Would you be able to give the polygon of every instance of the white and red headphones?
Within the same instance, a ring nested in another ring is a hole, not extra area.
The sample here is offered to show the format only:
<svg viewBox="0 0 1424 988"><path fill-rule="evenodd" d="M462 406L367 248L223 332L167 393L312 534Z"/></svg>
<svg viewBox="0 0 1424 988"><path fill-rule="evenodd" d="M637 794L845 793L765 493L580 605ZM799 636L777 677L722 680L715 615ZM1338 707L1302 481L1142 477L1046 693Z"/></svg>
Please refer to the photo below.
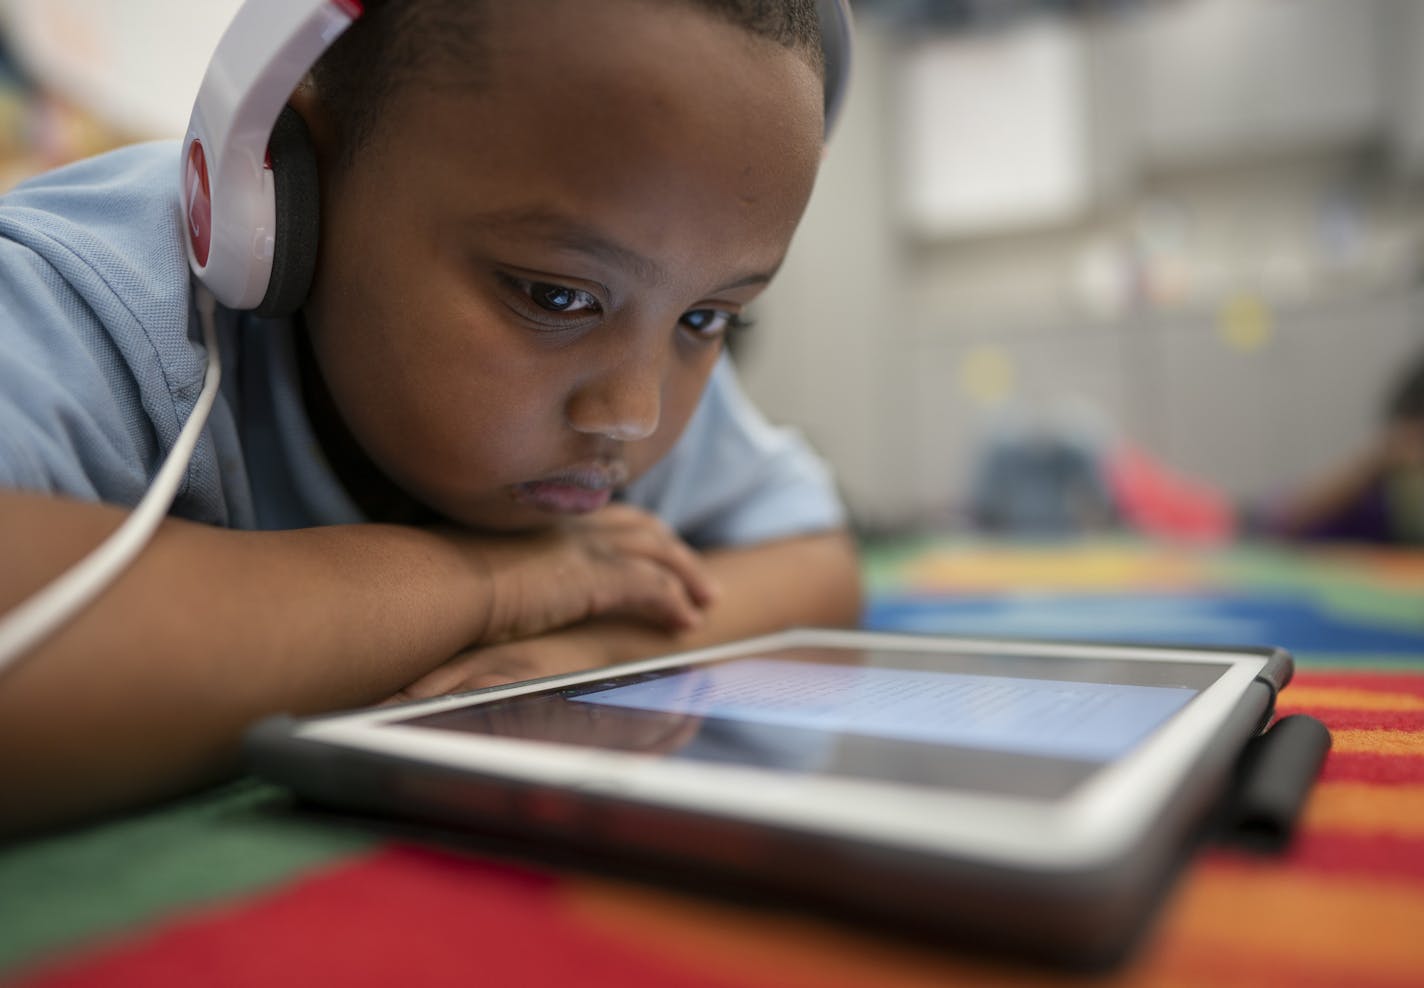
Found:
<svg viewBox="0 0 1424 988"><path fill-rule="evenodd" d="M304 122L286 105L290 95L325 50L364 11L359 0L248 0L239 10L218 45L198 92L184 144L182 163L182 197L188 258L194 274L225 307L278 316L294 312L304 301L314 265L317 231L316 168Z"/></svg>
<svg viewBox="0 0 1424 988"><path fill-rule="evenodd" d="M199 398L148 490L125 522L84 559L0 619L0 674L79 613L135 559L164 519L183 480L221 382L221 366L214 322L215 304L275 317L296 312L306 300L316 259L319 224L317 166L305 122L286 103L297 85L337 37L365 12L361 0L246 0L221 38L201 84L182 149L180 201L188 260L198 283L195 298L204 334L207 368ZM851 25L848 0L818 0L825 67L825 126L828 137L843 102L849 74Z"/></svg>

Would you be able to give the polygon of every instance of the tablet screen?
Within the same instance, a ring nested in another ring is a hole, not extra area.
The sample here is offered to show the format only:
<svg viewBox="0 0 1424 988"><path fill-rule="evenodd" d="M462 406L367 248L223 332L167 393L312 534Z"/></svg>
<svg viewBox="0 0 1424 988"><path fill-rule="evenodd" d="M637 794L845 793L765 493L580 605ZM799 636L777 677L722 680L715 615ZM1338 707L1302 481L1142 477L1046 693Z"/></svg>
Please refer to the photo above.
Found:
<svg viewBox="0 0 1424 988"><path fill-rule="evenodd" d="M1102 766L1131 752L1222 674L1228 664L1205 661L1140 662L897 650L795 647L706 663L615 677L451 709L398 721L405 725L642 752L671 758L739 764L800 773L818 773L1049 799L1063 798Z"/></svg>

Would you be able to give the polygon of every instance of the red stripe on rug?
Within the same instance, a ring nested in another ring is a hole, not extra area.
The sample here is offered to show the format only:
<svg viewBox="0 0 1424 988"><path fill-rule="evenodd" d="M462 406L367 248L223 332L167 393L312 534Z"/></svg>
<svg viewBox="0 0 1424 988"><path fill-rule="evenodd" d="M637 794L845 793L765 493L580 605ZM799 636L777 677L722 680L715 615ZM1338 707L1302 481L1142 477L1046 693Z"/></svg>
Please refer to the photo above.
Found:
<svg viewBox="0 0 1424 988"><path fill-rule="evenodd" d="M1321 782L1363 782L1385 785L1424 782L1424 757L1380 754L1367 752L1344 753L1332 751L1327 757L1320 776Z"/></svg>
<svg viewBox="0 0 1424 988"><path fill-rule="evenodd" d="M1308 714L1320 720L1333 730L1363 730L1384 729L1424 731L1424 712L1406 711L1357 710L1337 708L1298 706L1282 703L1277 710L1280 717L1301 713Z"/></svg>
<svg viewBox="0 0 1424 988"><path fill-rule="evenodd" d="M1394 692L1424 697L1424 674L1416 673L1372 672L1321 672L1308 670L1297 670L1291 685L1322 687L1342 687L1375 690L1382 692ZM1290 685L1281 695L1283 701L1289 700Z"/></svg>
<svg viewBox="0 0 1424 988"><path fill-rule="evenodd" d="M728 983L702 974L692 958L686 966L646 954L588 928L564 905L561 880L532 871L471 860L451 853L396 845L239 905L212 910L167 925L139 938L39 972L17 983L28 988L169 988L330 984L348 988L382 988L402 984L467 988L471 985L673 986L710 988Z"/></svg>
<svg viewBox="0 0 1424 988"><path fill-rule="evenodd" d="M1298 835L1280 864L1294 868L1305 868L1325 872L1381 876L1424 887L1424 840L1387 834L1368 834L1362 835L1334 832L1323 833L1306 830Z"/></svg>

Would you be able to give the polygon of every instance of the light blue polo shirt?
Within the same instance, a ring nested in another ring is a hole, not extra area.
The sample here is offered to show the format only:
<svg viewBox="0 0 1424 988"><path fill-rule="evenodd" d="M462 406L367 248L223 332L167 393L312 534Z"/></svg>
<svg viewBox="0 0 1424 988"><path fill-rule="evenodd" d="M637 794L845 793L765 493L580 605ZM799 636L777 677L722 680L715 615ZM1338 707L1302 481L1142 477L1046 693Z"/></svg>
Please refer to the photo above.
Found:
<svg viewBox="0 0 1424 988"><path fill-rule="evenodd" d="M179 149L167 142L125 148L40 176L0 198L0 486L133 506L143 494L198 398L207 361L192 301L177 207ZM365 521L322 455L302 405L290 324L219 308L217 326L224 367L223 386L171 512L184 518L239 529L281 529ZM655 512L696 546L743 544L829 529L845 522L828 470L794 432L770 426L742 394L730 362L723 358L684 434L667 457L627 490L625 500Z"/></svg>

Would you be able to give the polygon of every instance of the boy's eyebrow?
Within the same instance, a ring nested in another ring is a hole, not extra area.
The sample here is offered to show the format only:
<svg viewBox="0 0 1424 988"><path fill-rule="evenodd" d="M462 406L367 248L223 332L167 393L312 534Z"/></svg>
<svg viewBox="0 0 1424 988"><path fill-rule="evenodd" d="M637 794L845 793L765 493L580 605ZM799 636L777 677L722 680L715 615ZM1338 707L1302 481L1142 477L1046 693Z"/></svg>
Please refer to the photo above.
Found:
<svg viewBox="0 0 1424 988"><path fill-rule="evenodd" d="M640 281L659 282L665 279L665 272L655 261L605 235L594 227L567 214L544 207L534 206L507 209L481 213L472 218L472 222L480 227L511 232L534 232L553 245L600 257L633 273Z"/></svg>
<svg viewBox="0 0 1424 988"><path fill-rule="evenodd" d="M615 265L630 271L640 280L656 284L666 281L666 272L656 261L610 238L595 227L567 214L541 206L534 206L484 212L472 217L472 222L484 228L526 231L532 229L553 245L600 257ZM723 291L770 282L775 270L766 272L754 272L739 278L719 289Z"/></svg>
<svg viewBox="0 0 1424 988"><path fill-rule="evenodd" d="M754 285L763 285L769 283L775 273L775 269L768 272L755 272L739 278L728 284L721 287L719 291L727 291Z"/></svg>

